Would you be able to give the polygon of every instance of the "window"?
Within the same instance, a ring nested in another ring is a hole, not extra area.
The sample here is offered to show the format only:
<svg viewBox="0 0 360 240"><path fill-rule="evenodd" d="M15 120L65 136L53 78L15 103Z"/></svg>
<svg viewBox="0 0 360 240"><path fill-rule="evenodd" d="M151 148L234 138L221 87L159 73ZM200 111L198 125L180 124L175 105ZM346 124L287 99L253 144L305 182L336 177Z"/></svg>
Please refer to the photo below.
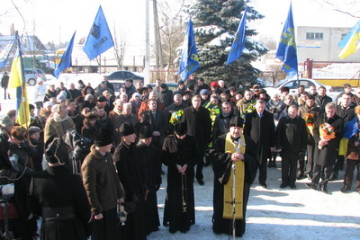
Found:
<svg viewBox="0 0 360 240"><path fill-rule="evenodd" d="M323 40L323 33L319 32L307 32L306 35L306 39L309 40Z"/></svg>

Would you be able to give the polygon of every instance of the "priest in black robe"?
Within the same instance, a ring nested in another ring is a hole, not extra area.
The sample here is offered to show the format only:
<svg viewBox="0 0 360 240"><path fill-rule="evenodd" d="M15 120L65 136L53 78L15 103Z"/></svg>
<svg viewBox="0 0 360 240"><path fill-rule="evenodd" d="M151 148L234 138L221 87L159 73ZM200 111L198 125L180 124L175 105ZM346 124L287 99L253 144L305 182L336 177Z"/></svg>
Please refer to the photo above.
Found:
<svg viewBox="0 0 360 240"><path fill-rule="evenodd" d="M217 234L223 233L239 237L243 235L245 231L246 217L246 209L250 190L250 186L253 182L256 174L256 149L255 144L251 138L243 134L243 118L236 116L230 120L230 132L218 137L214 155L213 169L214 173L214 183L213 206L214 211L213 218L213 232Z"/></svg>
<svg viewBox="0 0 360 240"><path fill-rule="evenodd" d="M169 226L169 232L174 233L179 230L185 234L195 222L194 188L193 186L194 180L194 169L193 167L200 155L200 152L196 140L193 136L187 135L187 126L186 122L180 122L174 126L174 133L165 138L162 150L162 163L168 167L167 176L167 192L165 202L163 225Z"/></svg>
<svg viewBox="0 0 360 240"><path fill-rule="evenodd" d="M157 191L159 190L161 183L161 164L158 150L154 143L152 142L153 138L153 134L154 130L152 129L151 125L146 122L136 125L139 130L139 140L136 146L136 151L137 157L140 162L142 166L142 180L144 184L145 188L144 198L145 200L145 218L146 232L148 236L152 232L159 230L160 223L157 204Z"/></svg>
<svg viewBox="0 0 360 240"><path fill-rule="evenodd" d="M113 156L113 160L116 166L119 178L126 192L125 199L125 209L128 213L126 222L122 229L122 239L129 240L146 240L145 209L145 202L144 198L145 188L142 178L142 165L136 155L135 138L136 140L135 130L133 126L126 123L122 123L119 129L121 137L121 142L116 148Z"/></svg>

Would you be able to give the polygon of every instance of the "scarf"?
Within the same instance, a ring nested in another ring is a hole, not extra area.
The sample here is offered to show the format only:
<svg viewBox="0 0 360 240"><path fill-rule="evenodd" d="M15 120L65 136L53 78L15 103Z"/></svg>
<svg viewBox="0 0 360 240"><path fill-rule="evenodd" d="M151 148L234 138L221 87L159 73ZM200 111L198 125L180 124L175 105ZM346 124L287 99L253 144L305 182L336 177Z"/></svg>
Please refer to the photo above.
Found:
<svg viewBox="0 0 360 240"><path fill-rule="evenodd" d="M244 187L245 169L245 165L244 161L237 161L232 164L235 164L235 169L231 167L231 173L228 182L224 185L223 218L230 219L243 219L243 195ZM234 143L231 137L230 133L227 133L225 143L225 153L234 153L238 151L242 154L244 154L246 145L245 143L245 139L243 134L241 134L240 139L240 146ZM235 178L235 197L233 191L234 176ZM235 198L235 212L233 206L233 200Z"/></svg>

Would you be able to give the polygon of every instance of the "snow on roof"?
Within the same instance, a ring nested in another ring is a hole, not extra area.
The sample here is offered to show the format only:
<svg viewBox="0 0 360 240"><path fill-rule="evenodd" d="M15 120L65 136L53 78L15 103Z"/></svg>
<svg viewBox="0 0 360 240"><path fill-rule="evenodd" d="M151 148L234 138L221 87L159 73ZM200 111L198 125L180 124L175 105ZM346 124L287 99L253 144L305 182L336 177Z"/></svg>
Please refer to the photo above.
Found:
<svg viewBox="0 0 360 240"><path fill-rule="evenodd" d="M356 79L359 77L360 69L360 63L334 63L322 68L313 68L313 78L319 78L317 79L325 78L323 79L329 78L333 78L338 79L336 78L343 79Z"/></svg>
<svg viewBox="0 0 360 240"><path fill-rule="evenodd" d="M226 32L213 39L206 44L209 46L222 46L222 41L224 41L229 38L230 38L234 37L227 32Z"/></svg>
<svg viewBox="0 0 360 240"><path fill-rule="evenodd" d="M194 28L194 31L197 33L208 34L212 34L216 35L224 31L224 29L216 25L210 25L208 26L203 26Z"/></svg>

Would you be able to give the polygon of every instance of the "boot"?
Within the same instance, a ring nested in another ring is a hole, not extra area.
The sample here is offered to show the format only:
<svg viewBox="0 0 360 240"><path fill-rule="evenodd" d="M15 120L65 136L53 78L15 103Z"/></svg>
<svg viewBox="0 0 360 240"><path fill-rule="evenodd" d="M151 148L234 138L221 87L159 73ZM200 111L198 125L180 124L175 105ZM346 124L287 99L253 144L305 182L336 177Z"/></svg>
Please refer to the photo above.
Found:
<svg viewBox="0 0 360 240"><path fill-rule="evenodd" d="M338 176L338 171L336 170L335 172L334 170L330 176L329 180L332 181L337 180Z"/></svg>
<svg viewBox="0 0 360 240"><path fill-rule="evenodd" d="M345 193L349 191L350 191L351 187L348 185L344 185L342 189L341 188L341 192Z"/></svg>
<svg viewBox="0 0 360 240"><path fill-rule="evenodd" d="M306 186L311 189L316 190L317 190L317 184L312 182L308 183L305 183Z"/></svg>
<svg viewBox="0 0 360 240"><path fill-rule="evenodd" d="M322 183L324 184L320 184L320 188L322 192L327 193L328 193L327 187L327 183Z"/></svg>

